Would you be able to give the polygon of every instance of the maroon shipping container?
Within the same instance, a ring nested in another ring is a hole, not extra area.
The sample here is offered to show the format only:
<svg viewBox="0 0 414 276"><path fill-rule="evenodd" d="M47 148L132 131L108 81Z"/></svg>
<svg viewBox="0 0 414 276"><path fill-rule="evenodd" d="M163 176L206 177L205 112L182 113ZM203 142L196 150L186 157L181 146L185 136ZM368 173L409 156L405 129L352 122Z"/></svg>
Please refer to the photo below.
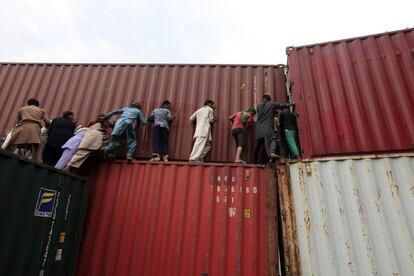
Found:
<svg viewBox="0 0 414 276"><path fill-rule="evenodd" d="M146 116L165 99L172 101L176 119L172 124L170 139L170 155L173 160L188 160L192 144L193 126L189 121L190 115L208 99L215 100L217 109L215 113L218 119L213 128L213 147L207 161L224 162L233 162L235 147L230 131L231 125L227 117L236 112L258 103L264 93L271 94L276 101L286 102L284 66L246 65L174 65L128 64L19 64L5 63L0 65L0 102L4 103L0 111L0 134L5 134L14 124L17 110L31 97L38 98L51 117L58 116L65 110L73 110L80 124L85 125L99 114L128 105L134 100L140 100L143 104L143 111ZM138 157L151 157L150 128L141 127L138 132ZM253 134L251 130L247 154L250 158L253 145Z"/></svg>
<svg viewBox="0 0 414 276"><path fill-rule="evenodd" d="M292 84L291 91L296 107L302 152L304 157L310 157L332 155L342 155L360 153L370 153L414 150L414 28L399 31L306 46L287 48L289 73Z"/></svg>
<svg viewBox="0 0 414 276"><path fill-rule="evenodd" d="M135 162L131 164L119 162L99 165L92 181L88 211L81 250L77 275L260 275L278 275L277 232L276 219L277 194L273 171L260 166L242 166L214 164L193 165L189 163L168 162L168 164L145 162Z"/></svg>

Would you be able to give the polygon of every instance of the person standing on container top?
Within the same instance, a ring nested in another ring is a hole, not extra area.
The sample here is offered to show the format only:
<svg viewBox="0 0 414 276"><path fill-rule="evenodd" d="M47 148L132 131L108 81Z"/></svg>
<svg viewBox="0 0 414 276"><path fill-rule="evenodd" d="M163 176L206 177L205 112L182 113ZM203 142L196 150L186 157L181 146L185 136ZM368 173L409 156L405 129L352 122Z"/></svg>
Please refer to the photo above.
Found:
<svg viewBox="0 0 414 276"><path fill-rule="evenodd" d="M280 125L283 132L286 138L286 139L291 156L291 158L295 159L300 158L299 149L296 140L297 127L296 118L295 114L288 108L285 108L280 114Z"/></svg>
<svg viewBox="0 0 414 276"><path fill-rule="evenodd" d="M211 134L211 125L215 120L213 114L214 102L211 100L207 100L202 107L193 113L190 118L190 121L196 123L196 127L195 132L193 138L195 139L191 154L189 160L191 162L202 162L204 158L210 150L211 148L212 135Z"/></svg>
<svg viewBox="0 0 414 276"><path fill-rule="evenodd" d="M283 138L280 134L281 129L280 126L280 115L278 111L279 110L275 110L274 119L274 129L281 139L280 140L278 143L278 153L281 157L286 158L287 156L286 150L285 150L284 135Z"/></svg>
<svg viewBox="0 0 414 276"><path fill-rule="evenodd" d="M160 161L162 157L162 161L168 161L169 132L169 127L172 120L172 115L170 110L171 106L171 102L165 99L160 107L153 110L150 117L150 121L154 122L152 130L152 148L153 152L151 161Z"/></svg>
<svg viewBox="0 0 414 276"><path fill-rule="evenodd" d="M241 159L242 153L247 144L247 128L253 125L253 121L256 111L254 107L249 107L247 110L238 112L229 117L229 120L233 122L231 131L235 141L237 149L236 154L235 163L247 163Z"/></svg>
<svg viewBox="0 0 414 276"><path fill-rule="evenodd" d="M127 156L127 161L132 161L134 157L136 146L137 145L136 138L135 130L133 127L134 120L146 126L147 120L144 116L141 111L142 105L138 102L134 102L127 107L109 112L105 117L107 119L111 119L109 118L116 114L121 114L120 118L116 122L108 145L104 149L104 155L107 156L109 152L121 146L121 138L124 133L126 134L128 151Z"/></svg>
<svg viewBox="0 0 414 276"><path fill-rule="evenodd" d="M274 118L276 109L281 109L287 107L293 106L294 104L272 102L270 95L263 95L262 101L257 107L258 118L256 123L255 134L256 142L255 146L253 159L254 163L257 163L260 149L264 143L267 156L272 160L281 157L277 153L277 147L280 146L281 140L279 132L274 129Z"/></svg>
<svg viewBox="0 0 414 276"><path fill-rule="evenodd" d="M48 127L50 125L50 121L45 111L41 108L39 108L39 100L32 98L27 101L27 106L22 107L18 110L17 115L17 124L12 131L10 138L5 146L5 150L13 152L20 146L26 146L30 149L33 161L34 160L42 163L42 153L40 148L41 140L41 129L44 125Z"/></svg>
<svg viewBox="0 0 414 276"><path fill-rule="evenodd" d="M71 111L65 111L62 115L62 117L54 118L52 121L48 130L48 137L45 146L43 154L43 162L54 167L62 155L64 151L61 147L73 136L76 125L74 117L74 113Z"/></svg>

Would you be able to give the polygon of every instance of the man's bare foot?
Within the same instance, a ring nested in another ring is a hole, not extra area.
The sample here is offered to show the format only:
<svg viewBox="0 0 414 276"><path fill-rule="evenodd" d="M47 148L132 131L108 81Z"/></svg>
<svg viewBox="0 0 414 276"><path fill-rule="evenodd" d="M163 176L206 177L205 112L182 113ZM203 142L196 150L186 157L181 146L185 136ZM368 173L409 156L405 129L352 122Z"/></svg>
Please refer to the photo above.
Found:
<svg viewBox="0 0 414 276"><path fill-rule="evenodd" d="M281 157L279 155L275 153L271 153L270 156L271 159L278 159Z"/></svg>

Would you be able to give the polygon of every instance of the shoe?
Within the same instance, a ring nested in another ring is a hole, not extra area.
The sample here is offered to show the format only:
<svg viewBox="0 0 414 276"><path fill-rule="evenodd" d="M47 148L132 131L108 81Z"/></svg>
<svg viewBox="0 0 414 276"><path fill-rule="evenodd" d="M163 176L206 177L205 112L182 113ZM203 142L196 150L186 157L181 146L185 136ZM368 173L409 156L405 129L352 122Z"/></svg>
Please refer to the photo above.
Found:
<svg viewBox="0 0 414 276"><path fill-rule="evenodd" d="M103 159L108 162L109 162L115 159L115 154L112 153L111 150L106 149L108 148L105 148L102 150L103 154Z"/></svg>
<svg viewBox="0 0 414 276"><path fill-rule="evenodd" d="M247 162L243 160L239 159L241 160L237 160L233 163L238 164L247 164Z"/></svg>
<svg viewBox="0 0 414 276"><path fill-rule="evenodd" d="M128 162L132 162L134 159L133 155L131 154L127 154L127 158L126 158Z"/></svg>
<svg viewBox="0 0 414 276"><path fill-rule="evenodd" d="M280 157L280 155L273 153L270 154L270 159L279 159Z"/></svg>
<svg viewBox="0 0 414 276"><path fill-rule="evenodd" d="M161 160L159 154L153 154L151 159L149 160L152 161L160 161Z"/></svg>
<svg viewBox="0 0 414 276"><path fill-rule="evenodd" d="M164 155L162 158L164 162L168 162L169 160L168 159L168 155Z"/></svg>

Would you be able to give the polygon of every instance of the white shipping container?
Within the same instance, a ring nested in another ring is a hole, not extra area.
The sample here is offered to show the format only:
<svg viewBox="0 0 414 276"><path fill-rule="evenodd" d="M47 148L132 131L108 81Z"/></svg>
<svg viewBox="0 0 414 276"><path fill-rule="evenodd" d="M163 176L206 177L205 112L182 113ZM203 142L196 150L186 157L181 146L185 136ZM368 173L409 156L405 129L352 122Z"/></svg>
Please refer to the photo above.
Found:
<svg viewBox="0 0 414 276"><path fill-rule="evenodd" d="M292 164L289 165L290 176L289 181L291 186L289 187L294 213L293 218L296 222L296 241L284 241L299 247L299 268L303 275L414 275L414 155L403 155L395 156L389 155L381 158L377 156L348 158L328 158Z"/></svg>

